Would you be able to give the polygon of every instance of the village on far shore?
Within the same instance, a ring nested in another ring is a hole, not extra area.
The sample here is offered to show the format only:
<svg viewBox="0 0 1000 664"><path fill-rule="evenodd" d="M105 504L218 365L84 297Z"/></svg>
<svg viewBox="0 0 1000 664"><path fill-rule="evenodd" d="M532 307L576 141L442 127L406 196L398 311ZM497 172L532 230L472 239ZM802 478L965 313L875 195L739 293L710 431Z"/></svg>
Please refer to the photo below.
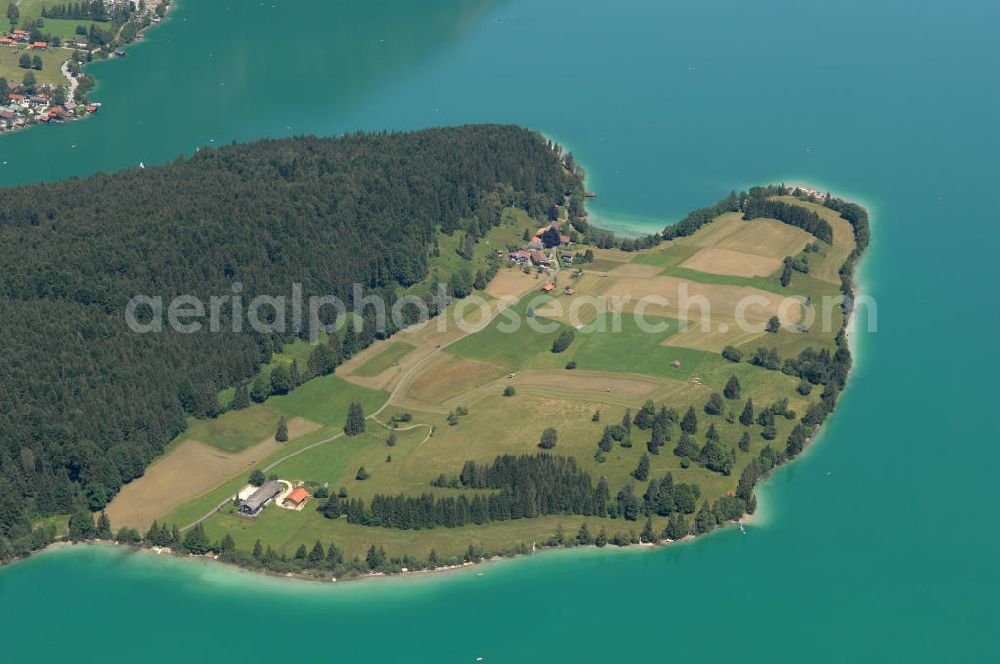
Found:
<svg viewBox="0 0 1000 664"><path fill-rule="evenodd" d="M127 56L123 46L143 39L143 30L161 21L170 5L170 0L94 0L69 4L49 3L49 7L34 0L9 3L6 15L10 30L0 37L0 133L15 131L39 124L59 124L84 118L98 111L102 104L86 99L96 81L82 69L91 61Z"/></svg>

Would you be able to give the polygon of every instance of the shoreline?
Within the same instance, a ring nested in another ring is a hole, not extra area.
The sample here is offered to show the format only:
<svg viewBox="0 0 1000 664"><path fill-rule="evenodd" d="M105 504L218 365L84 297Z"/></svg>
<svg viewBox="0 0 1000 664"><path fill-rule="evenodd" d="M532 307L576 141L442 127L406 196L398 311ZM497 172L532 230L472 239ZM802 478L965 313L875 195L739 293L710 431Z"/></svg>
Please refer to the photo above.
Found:
<svg viewBox="0 0 1000 664"><path fill-rule="evenodd" d="M442 577L458 572L484 568L489 565L534 557L539 555L573 551L604 552L623 552L656 551L678 545L695 542L712 533L722 532L753 524L753 515L745 515L740 520L727 522L708 532L697 535L690 534L679 540L661 540L656 542L621 545L608 544L601 546L594 544L563 546L542 546L531 552L506 555L495 554L478 561L444 565L431 568L408 570L396 573L376 572L339 577L274 572L264 569L255 569L220 559L219 554L196 555L175 551L168 547L152 547L99 539L78 542L61 540L52 543L30 555L0 564L0 575L6 568L15 568L18 564L61 551L94 549L125 553L138 553L150 560L162 558L183 563L203 564L219 570L248 575L258 580L270 580L301 583L313 587L327 587L365 581L394 580Z"/></svg>
<svg viewBox="0 0 1000 664"><path fill-rule="evenodd" d="M91 117L102 107L101 103L86 99L87 95L96 88L98 81L94 76L83 70L88 64L125 57L129 54L126 49L143 41L145 32L164 23L170 15L177 0L157 0L155 5L149 7L133 21L122 23L110 22L110 28L119 27L111 40L95 48L91 48L92 42L81 48L74 42L48 44L43 41L43 48L46 52L65 51L69 54L59 65L59 71L65 82L58 84L54 83L40 84L31 88L24 86L23 81L2 108L10 115L0 120L0 136L17 133L42 125L74 123ZM4 57L33 50L30 43L18 41L7 49L0 49ZM126 28L135 24L143 24L136 28L130 39L121 37ZM65 102L55 103L59 91L65 91ZM67 65L73 63L79 73L74 76ZM73 54L88 58L85 62L76 62ZM81 83L86 83L81 94L76 91L81 88ZM163 10L162 16L156 11L162 6ZM81 104L78 96L84 99ZM127 39L119 42L119 38Z"/></svg>
<svg viewBox="0 0 1000 664"><path fill-rule="evenodd" d="M245 565L233 560L222 560L220 554L214 553L199 555L184 553L167 548L105 540L91 540L79 542L56 541L29 555L11 560L1 567L31 558L37 553L80 545L122 547L163 555L164 551L172 559L196 559L207 560L265 577L326 582L348 581L386 577L422 576L432 572L456 571L481 565L486 563L532 556L542 552L578 548L655 549L697 539L716 530L722 531L734 525L742 530L744 526L759 523L756 518L762 506L757 502L751 510L735 521L730 520L704 532L688 535L676 541L660 539L654 542L633 542L614 544L609 541L603 547L594 544L542 546L536 548L533 543L531 552L522 552L517 549L523 547L523 543L515 546L512 551L488 554L477 560L412 570L404 568L400 571L354 572L340 578L299 572L276 572L261 566ZM850 368L826 417L836 412L837 401L850 383L850 376L855 367L857 340L853 334L857 321L856 310L852 307L845 317L841 330L851 361ZM859 221L854 227L856 243L855 250L844 262L851 267L845 272L843 290L846 297L855 298L862 292L861 286L856 279L862 258L867 253L868 241L863 246L857 241ZM772 467L754 483L752 493L755 502L760 499L759 490L782 467L792 463L807 452L817 440L824 429L825 419L816 424L798 454ZM868 208L835 197L839 205L854 205L862 210L866 231L869 221ZM798 185L801 190L813 199L822 192L816 189ZM581 517L586 522L585 515L566 515L574 518ZM194 525L208 517L211 513L198 520ZM372 417L388 405L388 401ZM827 208L839 213L835 207ZM304 569L316 571L316 567Z"/></svg>

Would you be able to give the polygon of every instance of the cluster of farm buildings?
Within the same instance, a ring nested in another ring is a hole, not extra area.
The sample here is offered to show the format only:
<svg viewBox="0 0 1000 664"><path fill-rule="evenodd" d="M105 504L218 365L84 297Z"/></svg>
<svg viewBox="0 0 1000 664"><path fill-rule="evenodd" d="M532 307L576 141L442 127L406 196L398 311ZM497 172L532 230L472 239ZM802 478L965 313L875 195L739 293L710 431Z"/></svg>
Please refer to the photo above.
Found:
<svg viewBox="0 0 1000 664"><path fill-rule="evenodd" d="M513 251L509 252L508 257L511 262L517 265L531 264L540 269L550 269L555 259L553 255L547 252L542 237L548 230L553 229L558 232L558 225L554 223L549 226L540 227L535 236L525 245ZM572 243L570 236L559 233L559 248L569 247ZM565 264L571 264L573 260L573 253L564 250L558 258Z"/></svg>
<svg viewBox="0 0 1000 664"><path fill-rule="evenodd" d="M240 514L247 516L257 516L264 507L273 501L277 500L281 506L287 509L301 510L310 497L309 492L301 486L292 488L287 486L287 484L277 480L269 480L259 487L247 487L237 495L240 501L239 508Z"/></svg>

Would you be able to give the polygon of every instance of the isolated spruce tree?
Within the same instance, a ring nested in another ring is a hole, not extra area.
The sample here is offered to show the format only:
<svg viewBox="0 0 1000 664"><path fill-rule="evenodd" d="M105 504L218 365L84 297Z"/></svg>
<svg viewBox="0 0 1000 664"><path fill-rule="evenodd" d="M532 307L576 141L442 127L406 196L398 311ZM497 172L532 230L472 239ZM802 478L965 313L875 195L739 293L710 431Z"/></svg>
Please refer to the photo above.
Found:
<svg viewBox="0 0 1000 664"><path fill-rule="evenodd" d="M287 442L289 439L287 424L285 417L281 415L275 435L275 440L282 443Z"/></svg>
<svg viewBox="0 0 1000 664"><path fill-rule="evenodd" d="M297 360L293 360L293 361L290 367L290 376L291 384L293 389L301 385L303 381L302 378L301 372L299 368Z"/></svg>
<svg viewBox="0 0 1000 664"><path fill-rule="evenodd" d="M748 427L753 424L755 417L754 407L752 398L748 399L744 408L739 418L740 423Z"/></svg>
<svg viewBox="0 0 1000 664"><path fill-rule="evenodd" d="M364 466L361 466L358 470L356 474L356 480L361 481L367 480L370 476L368 472Z"/></svg>
<svg viewBox="0 0 1000 664"><path fill-rule="evenodd" d="M721 440L714 423L710 424L709 428L706 433L705 437L706 441L718 443Z"/></svg>
<svg viewBox="0 0 1000 664"><path fill-rule="evenodd" d="M582 522L576 538L576 543L579 545L589 545L593 543L593 539L590 533L586 522Z"/></svg>
<svg viewBox="0 0 1000 664"><path fill-rule="evenodd" d="M793 259L789 256L784 257L782 272L780 278L781 287L787 287L790 283L792 276L793 269L792 267Z"/></svg>
<svg viewBox="0 0 1000 664"><path fill-rule="evenodd" d="M313 566L317 565L324 560L325 555L323 546L319 540L317 540L314 545L307 558L308 562Z"/></svg>
<svg viewBox="0 0 1000 664"><path fill-rule="evenodd" d="M709 398L704 408L705 413L711 415L719 415L724 411L725 407L721 396L717 393L712 393Z"/></svg>
<svg viewBox="0 0 1000 664"><path fill-rule="evenodd" d="M625 434L630 434L632 429L632 421L631 410L627 409L623 417L622 424L622 428L627 433Z"/></svg>
<svg viewBox="0 0 1000 664"><path fill-rule="evenodd" d="M253 486L258 487L262 486L265 481L265 477L263 473L260 469L255 468L250 474L248 478L248 483Z"/></svg>
<svg viewBox="0 0 1000 664"><path fill-rule="evenodd" d="M742 435L738 444L740 450L744 452L748 452L750 445L750 436L748 431L744 431Z"/></svg>
<svg viewBox="0 0 1000 664"><path fill-rule="evenodd" d="M557 440L557 429L549 427L542 432L538 446L543 449L551 449L555 447Z"/></svg>
<svg viewBox="0 0 1000 664"><path fill-rule="evenodd" d="M253 558L259 561L263 555L263 547L261 542L258 538L255 542L252 554Z"/></svg>
<svg viewBox="0 0 1000 664"><path fill-rule="evenodd" d="M391 429L386 441L386 445L391 447L396 445L397 441L397 434L395 429Z"/></svg>
<svg viewBox="0 0 1000 664"><path fill-rule="evenodd" d="M220 544L219 551L222 555L234 553L236 547L235 542L229 533L226 534Z"/></svg>
<svg viewBox="0 0 1000 664"><path fill-rule="evenodd" d="M613 439L609 427L605 427L602 437L599 443L599 449L606 453L611 451L613 446Z"/></svg>
<svg viewBox="0 0 1000 664"><path fill-rule="evenodd" d="M741 386L738 378L733 374L728 381L724 389L724 394L727 399L733 400L737 400L740 398L741 390Z"/></svg>
<svg viewBox="0 0 1000 664"><path fill-rule="evenodd" d="M355 436L365 432L366 425L365 418L361 404L358 402L351 402L348 412L347 418L343 430L349 436Z"/></svg>
<svg viewBox="0 0 1000 664"><path fill-rule="evenodd" d="M305 560L307 557L308 551L305 544L301 544L296 551L294 558L297 560Z"/></svg>
<svg viewBox="0 0 1000 664"><path fill-rule="evenodd" d="M564 329L553 342L551 349L551 353L559 353L563 352L574 342L575 334L572 329Z"/></svg>
<svg viewBox="0 0 1000 664"><path fill-rule="evenodd" d="M698 425L697 418L693 405L689 407L682 420L680 426L682 431L689 434L696 434Z"/></svg>
<svg viewBox="0 0 1000 664"><path fill-rule="evenodd" d="M650 463L649 456L645 453L643 453L637 467L633 472L633 477L639 481L644 481L648 479L649 475Z"/></svg>

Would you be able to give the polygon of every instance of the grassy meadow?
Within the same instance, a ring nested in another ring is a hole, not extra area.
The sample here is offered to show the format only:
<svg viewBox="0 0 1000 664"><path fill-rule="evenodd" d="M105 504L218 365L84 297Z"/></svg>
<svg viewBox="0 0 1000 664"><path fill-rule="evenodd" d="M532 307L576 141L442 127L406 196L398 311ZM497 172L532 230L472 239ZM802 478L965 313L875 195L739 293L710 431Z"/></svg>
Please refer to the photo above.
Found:
<svg viewBox="0 0 1000 664"><path fill-rule="evenodd" d="M799 334L791 324L775 333L719 331L716 318L705 332L697 315L685 320L669 307L646 311L646 322L663 324L658 333L641 330L628 307L621 314L593 313L564 352L552 353L553 340L571 326L564 310L575 298L633 290L647 295L682 278L717 299L723 322L734 301L747 294L794 296L815 301L838 292L839 282L828 266L848 254L853 245L838 228L833 245L810 255L810 275L795 273L789 288L781 288L777 272L749 277L725 271L748 273L800 252L811 238L798 229L768 220L743 222L734 215L724 215L692 236L636 253L600 249L575 279L564 269L558 276L559 288L572 283L577 295L538 297L539 280L518 270L502 269L496 280L522 298L487 326L471 334L425 330L413 336L378 341L335 375L310 381L293 392L211 422L195 422L186 434L225 452L237 451L270 434L281 414L313 423L320 428L307 431L255 463L289 482L347 490L348 496L369 500L374 494L456 495L458 490L431 487L438 475L457 476L466 460L489 462L499 454L536 454L542 430L551 426L559 432L553 454L572 456L594 478L607 477L613 495L628 482L640 496L648 483L632 478L652 432L633 427L629 445L616 444L602 459L595 456L605 425L620 423L628 410L633 416L647 400L682 414L691 406L698 415L697 445L703 444L710 424L718 431L722 447L735 453L734 471L729 476L685 461L671 452L681 432L674 424L668 444L649 459L651 479L671 472L675 481L697 485L702 500L713 500L735 490L741 469L767 445L781 450L797 419L775 415L775 439L765 440L761 425L742 426L737 419L749 397L758 411L783 398L798 416L819 399L820 387L805 397L796 391L800 379L747 363L756 346L777 347L783 358L795 356L806 346L832 348L833 333L815 329ZM300 545L334 541L350 556L362 556L371 544L382 545L392 555L462 554L470 544L501 551L548 538L559 524L570 534L586 519L593 534L603 525L609 534L641 530L643 522L563 516L419 531L372 528L324 518L316 509L321 500L311 500L301 512L269 507L253 520L238 515L234 506L227 506L204 522L210 539L230 533L240 548L249 549L257 539L290 556ZM162 516L183 526L208 512L246 483L245 471ZM394 388L392 404L358 437L338 436L350 401L359 400L368 415L385 403ZM477 246L477 258L519 242L522 232L538 222L510 212L488 247ZM710 415L703 409L711 393L720 392L732 375L742 385L740 399L725 399L722 413ZM453 251L459 239L444 237L435 264L441 274L464 261ZM724 259L706 272L682 266L707 248ZM271 362L305 361L309 347L296 342ZM397 428L395 446L387 445L389 417L406 412L410 417ZM743 362L729 362L719 352L730 342L743 352ZM837 307L831 311L831 330L839 329L843 313ZM744 431L751 433L749 450L737 449ZM276 464L284 456L323 441L328 441ZM370 476L363 481L355 478L362 465ZM449 417L461 405L467 414ZM381 389L367 387L379 376ZM523 323L512 331L514 317ZM530 317L542 330L525 323Z"/></svg>

